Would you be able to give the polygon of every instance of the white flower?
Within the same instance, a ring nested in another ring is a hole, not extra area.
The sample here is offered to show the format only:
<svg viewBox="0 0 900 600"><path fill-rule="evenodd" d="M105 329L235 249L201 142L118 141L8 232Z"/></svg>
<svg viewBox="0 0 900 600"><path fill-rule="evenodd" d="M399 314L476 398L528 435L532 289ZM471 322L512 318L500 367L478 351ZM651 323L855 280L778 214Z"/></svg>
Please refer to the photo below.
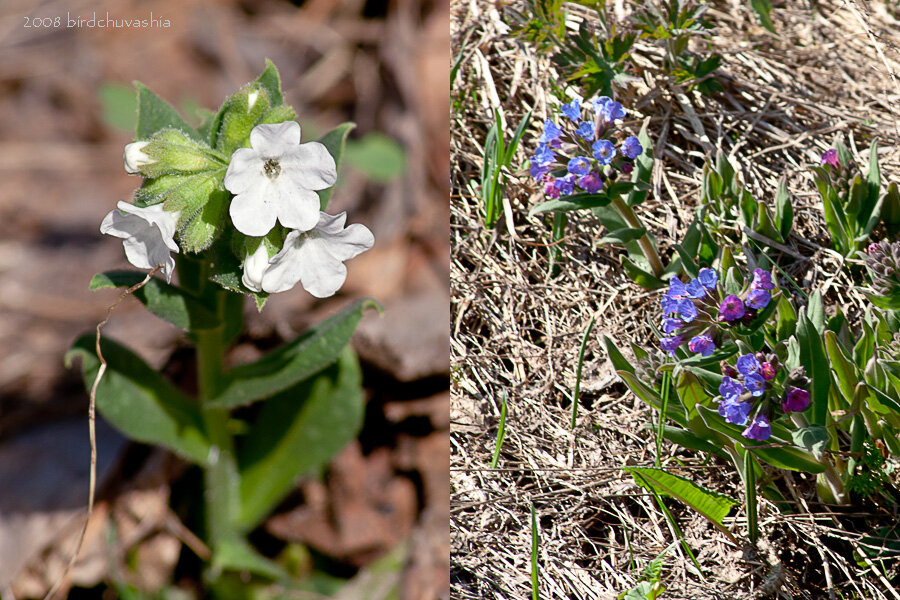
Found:
<svg viewBox="0 0 900 600"><path fill-rule="evenodd" d="M293 230L286 236L282 250L269 260L263 243L255 253L245 258L243 282L249 289L271 293L287 291L299 282L311 295L320 298L330 297L339 289L346 279L347 271L343 263L373 246L374 237L370 230L361 224L353 224L345 228L346 213L332 216L320 211L320 218L315 228L304 232Z"/></svg>
<svg viewBox="0 0 900 600"><path fill-rule="evenodd" d="M141 166L152 164L157 162L142 151L150 143L147 141L141 141L132 143L126 145L124 155L124 164L126 172L130 174L139 174Z"/></svg>
<svg viewBox="0 0 900 600"><path fill-rule="evenodd" d="M118 210L113 210L105 216L99 229L103 233L122 238L127 260L134 266L141 269L151 269L159 265L163 265L167 281L171 281L172 273L175 267L175 260L170 253L180 251L174 239L179 212L164 211L162 203L142 208L125 202L117 202Z"/></svg>
<svg viewBox="0 0 900 600"><path fill-rule="evenodd" d="M337 178L335 162L323 144L316 142L300 144L301 131L298 123L291 121L277 124L264 124L254 127L250 135L251 148L240 148L234 152L224 179L225 187L235 195L229 210L234 226L243 234L255 237L265 236L275 225L277 219L287 228L307 231L315 228L319 218L319 199L315 191L327 188L334 184Z"/></svg>

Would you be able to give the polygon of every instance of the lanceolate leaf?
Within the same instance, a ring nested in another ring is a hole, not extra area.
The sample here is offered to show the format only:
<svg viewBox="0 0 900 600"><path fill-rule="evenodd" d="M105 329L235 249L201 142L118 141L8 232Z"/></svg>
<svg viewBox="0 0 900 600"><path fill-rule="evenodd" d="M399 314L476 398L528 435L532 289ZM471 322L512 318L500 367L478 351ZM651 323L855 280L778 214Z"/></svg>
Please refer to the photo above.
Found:
<svg viewBox="0 0 900 600"><path fill-rule="evenodd" d="M226 372L220 394L211 400L211 405L228 408L249 404L287 389L319 371L336 360L349 341L365 309L374 308L381 310L380 304L371 299L364 299L355 302L321 323L317 327L278 349L254 363L238 366Z"/></svg>
<svg viewBox="0 0 900 600"><path fill-rule="evenodd" d="M136 133L136 138L140 140L146 139L158 131L168 128L172 128L182 131L198 142L202 140L198 132L188 125L172 107L141 83L135 82L138 98L138 109Z"/></svg>
<svg viewBox="0 0 900 600"><path fill-rule="evenodd" d="M810 379L811 421L812 425L825 425L828 411L828 397L831 386L831 373L821 334L812 324L805 311L801 311L798 321L796 337L799 343L800 355L800 362Z"/></svg>
<svg viewBox="0 0 900 600"><path fill-rule="evenodd" d="M638 485L652 488L656 493L677 498L717 525L722 526L724 518L738 502L727 496L702 487L682 476L673 474L661 468L645 467L624 467L624 470L633 474Z"/></svg>
<svg viewBox="0 0 900 600"><path fill-rule="evenodd" d="M101 341L101 350L108 366L97 388L96 400L97 408L110 423L130 437L144 443L161 445L198 464L207 463L209 447L199 409L194 402L165 380L132 351L108 338ZM87 333L78 339L66 355L65 361L68 368L75 358L81 358L85 384L90 391L101 363L95 352L95 336Z"/></svg>
<svg viewBox="0 0 900 600"><path fill-rule="evenodd" d="M361 385L361 375L356 357L351 350L345 349L337 363L313 378L270 399L264 404L259 417L244 442L239 455L239 465L241 473L241 513L236 524L243 530L253 529L292 488L296 478L324 464L346 444L356 436L361 426L364 409Z"/></svg>
<svg viewBox="0 0 900 600"><path fill-rule="evenodd" d="M151 313L186 331L193 331L216 328L220 323L218 317L208 310L198 299L188 292L176 286L167 283L161 279L153 276L148 283L132 294L145 305ZM132 271L108 271L94 276L90 283L90 290L115 287L131 287L143 281L147 276L143 273Z"/></svg>

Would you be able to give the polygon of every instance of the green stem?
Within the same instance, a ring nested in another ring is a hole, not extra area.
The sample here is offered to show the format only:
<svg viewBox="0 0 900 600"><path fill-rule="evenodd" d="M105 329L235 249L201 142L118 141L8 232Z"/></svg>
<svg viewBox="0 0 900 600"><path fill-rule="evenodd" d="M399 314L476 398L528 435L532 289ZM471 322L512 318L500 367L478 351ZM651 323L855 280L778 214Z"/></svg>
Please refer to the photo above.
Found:
<svg viewBox="0 0 900 600"><path fill-rule="evenodd" d="M655 276L661 279L664 272L664 268L654 243L651 240L647 232L637 240L637 241ZM640 228L644 227L634 211L619 195L612 199L612 203L619 214L631 228Z"/></svg>

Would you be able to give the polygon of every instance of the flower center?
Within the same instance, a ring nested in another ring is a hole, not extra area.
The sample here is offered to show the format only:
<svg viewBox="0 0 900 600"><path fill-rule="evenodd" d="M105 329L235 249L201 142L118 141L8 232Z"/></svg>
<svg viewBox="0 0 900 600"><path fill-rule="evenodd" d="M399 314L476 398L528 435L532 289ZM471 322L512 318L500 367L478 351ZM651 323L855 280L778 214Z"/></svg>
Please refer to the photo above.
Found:
<svg viewBox="0 0 900 600"><path fill-rule="evenodd" d="M270 158L265 161L263 166L263 170L265 174L268 178L273 180L277 178L280 174L282 169L278 161L272 158Z"/></svg>

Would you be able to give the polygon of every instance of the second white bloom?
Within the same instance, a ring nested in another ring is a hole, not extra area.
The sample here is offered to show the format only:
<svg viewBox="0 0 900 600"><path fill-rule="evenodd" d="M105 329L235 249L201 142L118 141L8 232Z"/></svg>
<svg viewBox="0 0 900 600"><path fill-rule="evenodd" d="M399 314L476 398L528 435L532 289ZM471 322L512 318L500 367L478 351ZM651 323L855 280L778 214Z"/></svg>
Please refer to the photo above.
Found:
<svg viewBox="0 0 900 600"><path fill-rule="evenodd" d="M337 177L335 161L322 143L314 142L300 144L301 132L298 122L290 121L277 124L264 124L254 127L250 135L251 148L240 148L234 152L224 179L225 187L235 195L229 210L234 226L245 235L258 237L267 235L278 221L287 228L305 231L313 229L319 221L319 199L315 191L325 189L333 185Z"/></svg>
<svg viewBox="0 0 900 600"><path fill-rule="evenodd" d="M310 231L291 231L286 237L282 250L269 260L265 245L261 244L258 250L245 258L243 284L253 291L275 293L289 290L299 282L307 292L316 297L323 298L333 295L346 280L347 270L343 263L374 246L374 237L370 230L361 224L353 224L345 228L346 213L332 216L320 211L317 225Z"/></svg>

